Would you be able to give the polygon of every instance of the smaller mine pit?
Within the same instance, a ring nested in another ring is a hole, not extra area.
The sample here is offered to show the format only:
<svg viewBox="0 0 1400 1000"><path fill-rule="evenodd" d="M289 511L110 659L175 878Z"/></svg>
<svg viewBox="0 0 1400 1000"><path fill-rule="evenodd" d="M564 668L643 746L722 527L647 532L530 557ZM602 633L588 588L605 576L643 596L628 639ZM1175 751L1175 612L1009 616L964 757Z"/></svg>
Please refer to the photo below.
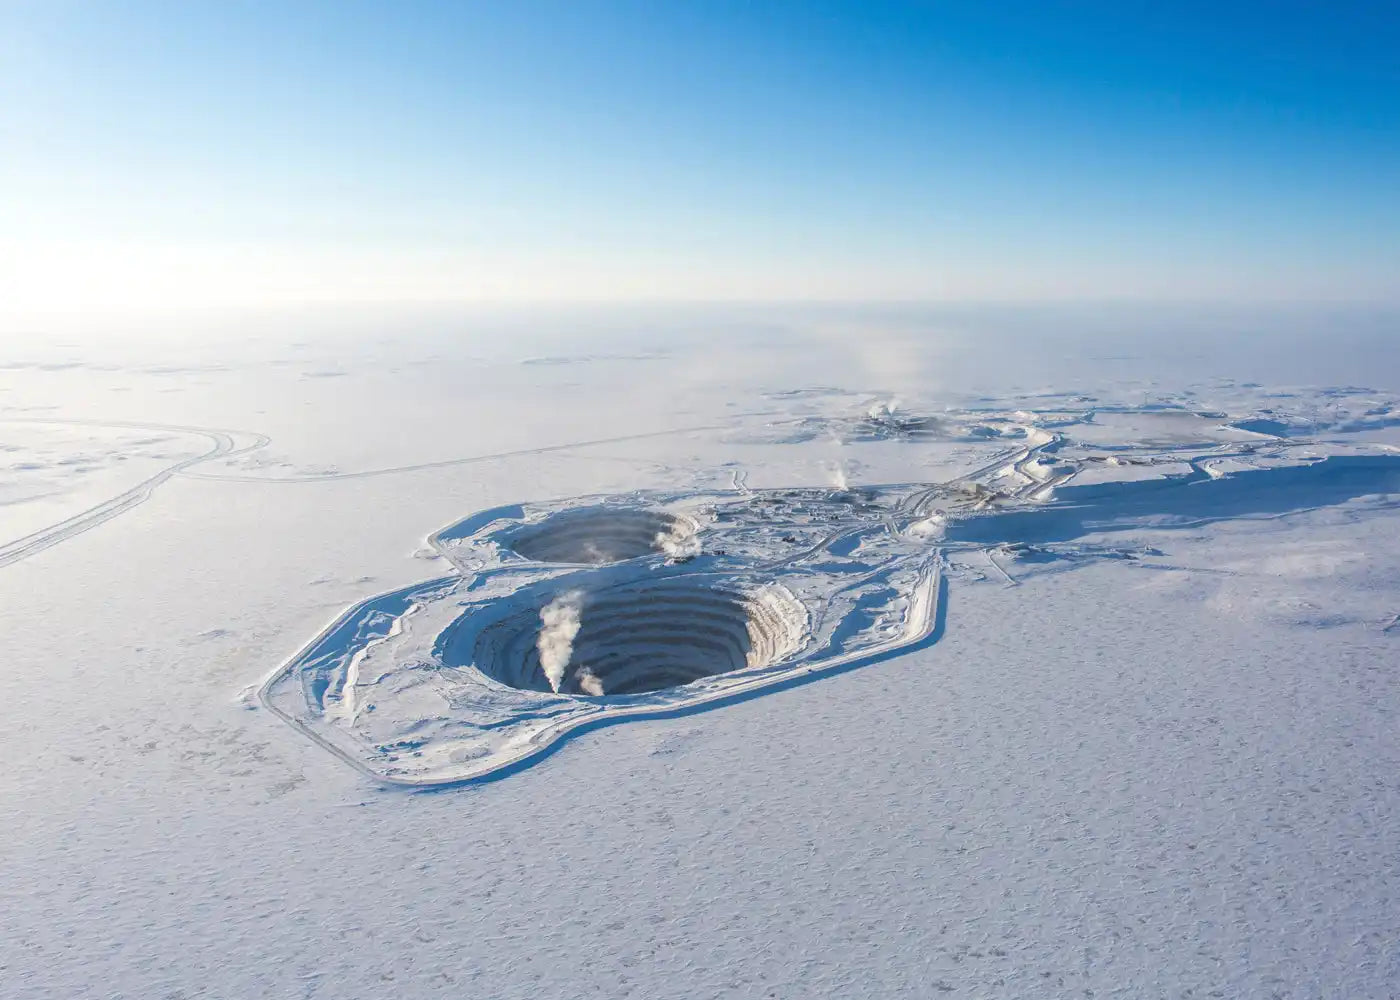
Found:
<svg viewBox="0 0 1400 1000"><path fill-rule="evenodd" d="M557 513L541 522L518 528L505 544L518 555L537 562L599 566L656 554L678 557L693 554L696 526L689 518L657 510L610 508L590 508Z"/></svg>

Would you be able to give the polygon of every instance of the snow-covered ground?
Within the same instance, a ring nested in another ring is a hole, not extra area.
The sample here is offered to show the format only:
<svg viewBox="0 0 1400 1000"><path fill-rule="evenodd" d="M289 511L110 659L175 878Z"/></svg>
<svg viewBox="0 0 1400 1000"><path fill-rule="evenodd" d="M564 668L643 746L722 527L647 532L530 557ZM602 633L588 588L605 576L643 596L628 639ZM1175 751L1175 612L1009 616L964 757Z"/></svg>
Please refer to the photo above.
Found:
<svg viewBox="0 0 1400 1000"><path fill-rule="evenodd" d="M0 337L0 733L7 826L0 868L0 995L20 997L704 997L1062 996L1393 997L1400 988L1400 740L1400 328L1390 316L1107 311L765 310L249 317L194 329ZM634 663L681 646L716 653L679 655L649 674ZM535 637L575 615L562 655Z"/></svg>

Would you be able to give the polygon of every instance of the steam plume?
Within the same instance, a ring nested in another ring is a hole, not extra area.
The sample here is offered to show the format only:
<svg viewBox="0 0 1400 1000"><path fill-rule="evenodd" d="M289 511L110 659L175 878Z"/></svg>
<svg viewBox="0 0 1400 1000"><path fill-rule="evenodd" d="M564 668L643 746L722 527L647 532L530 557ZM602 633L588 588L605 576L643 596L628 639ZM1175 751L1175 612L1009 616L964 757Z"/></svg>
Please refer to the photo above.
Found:
<svg viewBox="0 0 1400 1000"><path fill-rule="evenodd" d="M603 696L605 692L602 680L595 675L587 666L582 666L576 671L575 678L579 688L583 693L597 697Z"/></svg>
<svg viewBox="0 0 1400 1000"><path fill-rule="evenodd" d="M893 419L901 401L897 395L887 400L877 400L871 403L867 410L867 416L874 422L885 422Z"/></svg>
<svg viewBox="0 0 1400 1000"><path fill-rule="evenodd" d="M540 662L553 691L557 693L560 689L565 671L572 657L573 643L581 626L581 608L582 592L572 591L560 595L540 610L541 627L537 641Z"/></svg>
<svg viewBox="0 0 1400 1000"><path fill-rule="evenodd" d="M675 560L695 557L700 551L699 539L679 519L667 531L658 532L655 536L653 542L654 547L664 553L668 559Z"/></svg>

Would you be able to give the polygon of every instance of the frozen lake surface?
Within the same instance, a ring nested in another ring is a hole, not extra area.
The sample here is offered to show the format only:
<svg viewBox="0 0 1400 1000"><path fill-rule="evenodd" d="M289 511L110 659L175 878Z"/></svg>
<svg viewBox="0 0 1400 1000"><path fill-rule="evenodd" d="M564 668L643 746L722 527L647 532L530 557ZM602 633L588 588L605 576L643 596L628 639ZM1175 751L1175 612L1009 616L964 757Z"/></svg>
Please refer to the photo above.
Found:
<svg viewBox="0 0 1400 1000"><path fill-rule="evenodd" d="M1134 311L652 310L287 316L0 338L0 742L9 827L0 874L0 992L19 997L210 997L1393 996L1400 974L1395 935L1400 829L1400 330L1393 315Z"/></svg>

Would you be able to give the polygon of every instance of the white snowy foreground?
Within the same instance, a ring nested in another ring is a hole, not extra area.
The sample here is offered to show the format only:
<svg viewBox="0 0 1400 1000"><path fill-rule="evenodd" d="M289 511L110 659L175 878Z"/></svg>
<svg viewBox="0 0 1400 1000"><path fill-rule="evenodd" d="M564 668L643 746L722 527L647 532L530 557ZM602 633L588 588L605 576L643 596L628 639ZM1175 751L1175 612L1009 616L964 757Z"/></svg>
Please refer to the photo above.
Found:
<svg viewBox="0 0 1400 1000"><path fill-rule="evenodd" d="M593 310L547 314L263 316L186 327L0 335L0 796L0 995L29 998L358 997L1400 997L1400 325L1386 315L799 311Z"/></svg>

